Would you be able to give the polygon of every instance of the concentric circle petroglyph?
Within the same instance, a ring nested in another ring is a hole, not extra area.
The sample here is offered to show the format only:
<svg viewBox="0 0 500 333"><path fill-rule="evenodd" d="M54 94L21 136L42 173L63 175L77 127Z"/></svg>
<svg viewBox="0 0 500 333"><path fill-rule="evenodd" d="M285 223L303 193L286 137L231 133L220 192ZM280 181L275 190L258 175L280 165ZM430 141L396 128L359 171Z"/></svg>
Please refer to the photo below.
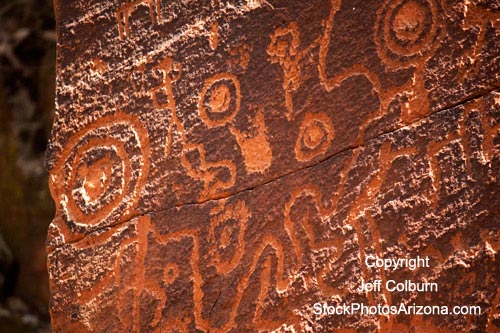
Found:
<svg viewBox="0 0 500 333"><path fill-rule="evenodd" d="M102 118L71 136L51 173L50 184L57 206L58 212L69 227L86 228L90 226L108 226L127 219L133 215L133 209L145 184L149 169L149 142L147 132L137 119L123 113L119 112Z"/></svg>
<svg viewBox="0 0 500 333"><path fill-rule="evenodd" d="M436 47L438 39L442 31L441 22L441 15L442 11L438 0L388 0L380 9L377 14L377 20L375 28L375 39L377 43L379 55L386 64L391 67L406 65L411 63L411 61L429 55Z"/></svg>
<svg viewBox="0 0 500 333"><path fill-rule="evenodd" d="M299 135L295 147L295 156L298 161L308 161L317 156L324 154L330 146L334 135L333 127L330 118L324 113L313 114L308 112L305 116L299 130Z"/></svg>
<svg viewBox="0 0 500 333"><path fill-rule="evenodd" d="M200 96L198 107L202 119L209 127L222 126L231 121L234 116L239 110L241 98L239 81L235 75L228 73L219 73L206 80Z"/></svg>

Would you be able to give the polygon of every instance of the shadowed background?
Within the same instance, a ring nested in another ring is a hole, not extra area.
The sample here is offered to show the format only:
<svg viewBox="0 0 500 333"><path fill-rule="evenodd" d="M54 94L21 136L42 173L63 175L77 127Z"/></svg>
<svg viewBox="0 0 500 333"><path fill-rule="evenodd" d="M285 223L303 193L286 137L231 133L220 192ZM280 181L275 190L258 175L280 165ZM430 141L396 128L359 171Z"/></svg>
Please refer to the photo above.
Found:
<svg viewBox="0 0 500 333"><path fill-rule="evenodd" d="M54 208L47 186L47 173L44 168L43 159L54 111L55 61L55 25L51 0L0 0L0 201L0 332L50 332L48 309L48 300L49 294L46 261L45 243L47 227L51 220Z"/></svg>

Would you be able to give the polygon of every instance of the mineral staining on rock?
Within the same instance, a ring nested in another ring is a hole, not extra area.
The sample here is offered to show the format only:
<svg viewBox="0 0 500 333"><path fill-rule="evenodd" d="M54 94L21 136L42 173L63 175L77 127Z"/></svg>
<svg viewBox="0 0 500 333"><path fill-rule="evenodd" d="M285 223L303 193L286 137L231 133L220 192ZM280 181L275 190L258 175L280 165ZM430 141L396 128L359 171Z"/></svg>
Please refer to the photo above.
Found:
<svg viewBox="0 0 500 333"><path fill-rule="evenodd" d="M500 153L500 10L494 1L451 3L438 0L402 0L350 2L320 0L294 3L275 1L185 1L141 0L122 2L94 0L87 3L60 0L56 5L58 20L58 110L47 158L51 189L57 208L48 239L52 321L55 332L241 332L251 331L300 332L364 331L371 332L422 330L429 332L483 331L492 333L500 329L499 297ZM480 316L359 315L337 316L315 315L313 305L357 302L365 304L482 305ZM358 289L365 282L428 282L439 287L438 292L369 292ZM431 267L408 271L365 266L367 258L430 257Z"/></svg>

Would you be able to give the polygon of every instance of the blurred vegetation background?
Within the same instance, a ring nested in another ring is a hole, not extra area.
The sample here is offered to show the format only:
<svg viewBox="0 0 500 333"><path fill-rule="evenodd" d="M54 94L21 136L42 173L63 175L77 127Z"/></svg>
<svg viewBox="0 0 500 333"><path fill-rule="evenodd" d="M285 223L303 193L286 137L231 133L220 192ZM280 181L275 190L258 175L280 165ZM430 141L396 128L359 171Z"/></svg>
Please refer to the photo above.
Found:
<svg viewBox="0 0 500 333"><path fill-rule="evenodd" d="M0 332L50 332L48 309L49 294L45 246L47 228L54 214L54 205L50 197L47 182L47 173L44 169L43 162L44 153L50 132L54 110L55 74L55 23L51 0L0 0L0 266Z"/></svg>

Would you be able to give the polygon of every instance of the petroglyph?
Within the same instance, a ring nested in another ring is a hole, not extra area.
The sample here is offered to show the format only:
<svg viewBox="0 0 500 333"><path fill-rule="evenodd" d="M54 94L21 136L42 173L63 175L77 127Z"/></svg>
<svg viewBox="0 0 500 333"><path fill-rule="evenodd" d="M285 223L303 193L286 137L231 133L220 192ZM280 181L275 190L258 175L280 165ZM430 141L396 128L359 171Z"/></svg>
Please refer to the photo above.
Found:
<svg viewBox="0 0 500 333"><path fill-rule="evenodd" d="M285 103L288 110L287 119L291 120L293 113L293 105L292 92L298 89L300 82L300 72L298 52L299 42L299 34L297 25L294 21L288 27L277 29L271 37L271 42L267 50L272 63L277 63L281 65L284 73L283 84L283 88L285 92Z"/></svg>
<svg viewBox="0 0 500 333"><path fill-rule="evenodd" d="M214 127L223 126L229 124L229 130L235 137L244 157L245 167L248 173L263 172L270 166L272 158L272 154L269 143L267 139L266 128L263 111L259 111L252 121L254 129L249 131L241 131L233 124L232 120L239 111L241 102L241 96L238 78L234 75L229 73L220 73L213 76L206 80L203 90L201 91L198 106L200 117L209 127Z"/></svg>
<svg viewBox="0 0 500 333"><path fill-rule="evenodd" d="M151 25L154 25L160 22L160 0L136 0L134 1L125 3L118 8L116 12L116 17L118 24L118 28L120 39L124 39L130 36L131 31L129 23L129 19L131 14L140 6L147 6L149 10Z"/></svg>
<svg viewBox="0 0 500 333"><path fill-rule="evenodd" d="M325 153L329 148L334 137L333 127L330 119L328 115L319 113L320 114L307 113L304 117L299 130L299 133L295 147L295 156L298 161L308 161Z"/></svg>
<svg viewBox="0 0 500 333"><path fill-rule="evenodd" d="M155 68L161 72L163 76L163 79L161 84L151 90L151 95L154 107L160 109L167 109L171 114L171 118L167 132L167 136L165 144L165 155L169 157L172 144L173 144L173 136L176 132L181 134L181 139L184 143L185 141L184 133L185 134L184 128L182 123L177 116L177 108L172 84L180 78L181 74L181 65L169 57L165 57Z"/></svg>
<svg viewBox="0 0 500 333"><path fill-rule="evenodd" d="M181 73L181 64L173 61L172 57L166 57L154 68L162 72L163 79L161 84L151 90L151 93L153 101L153 106L156 108L168 108L173 114L176 109L176 105L172 86L173 82L177 81L180 77ZM163 95L163 99L159 96Z"/></svg>
<svg viewBox="0 0 500 333"><path fill-rule="evenodd" d="M442 23L442 15L443 11L439 0L413 1L415 0L389 0L384 3L377 13L377 21L375 25L375 39L377 42L379 56L383 59L387 66L394 68L400 66L416 65L415 60L419 58L426 57L437 47L440 36L443 32Z"/></svg>
<svg viewBox="0 0 500 333"><path fill-rule="evenodd" d="M293 93L300 87L302 74L303 60L317 45L318 38L306 48L299 51L300 42L299 33L299 28L296 22L292 22L286 28L279 28L270 36L271 40L267 50L271 63L277 63L282 67L283 73L283 87L285 95L285 104L288 111L286 115L287 120L294 118L294 112Z"/></svg>
<svg viewBox="0 0 500 333"><path fill-rule="evenodd" d="M201 92L198 107L201 119L210 127L221 126L229 123L240 109L241 95L239 83L238 79L233 75L229 73L219 73L207 79Z"/></svg>
<svg viewBox="0 0 500 333"><path fill-rule="evenodd" d="M245 247L245 232L250 213L244 202L238 202L233 206L223 206L212 209L211 214L211 221L209 233L209 240L213 247L209 254L211 258L210 262L216 267L218 274L225 274L235 269L241 261Z"/></svg>
<svg viewBox="0 0 500 333"><path fill-rule="evenodd" d="M263 111L259 110L253 122L254 129L253 129L252 133L243 132L239 130L234 126L229 126L230 132L234 135L243 154L246 171L249 173L262 172L269 168L272 162L272 152L267 137L267 131L265 123Z"/></svg>
<svg viewBox="0 0 500 333"><path fill-rule="evenodd" d="M121 112L115 112L114 114L101 118L72 135L66 144L68 148L60 154L51 174L49 184L53 198L56 202L57 215L61 218L55 225L64 223L75 233L83 233L127 220L133 215L134 207L137 203L147 180L150 163L149 157L150 149L147 131L137 119ZM71 235L65 235L67 240L71 239Z"/></svg>
<svg viewBox="0 0 500 333"><path fill-rule="evenodd" d="M236 168L233 161L229 160L222 160L214 162L208 161L206 156L204 147L202 145L192 144L185 144L183 152L181 156L181 162L187 173L191 177L202 182L203 184L203 189L199 194L199 199L203 201L209 199L222 197L226 194L228 189L232 187L235 183L236 175Z"/></svg>
<svg viewBox="0 0 500 333"><path fill-rule="evenodd" d="M52 296L51 311L54 332L248 332L419 331L434 332L478 331L498 331L498 278L498 178L500 147L499 49L497 37L500 33L498 6L490 1L451 3L439 0L386 0L380 3L319 0L269 5L266 1L188 2L184 1L136 0L110 5L98 0L88 8L77 2L60 3L58 10L58 109L47 157L51 191L57 210L47 238ZM482 316L447 316L315 316L311 310L315 301L338 305L343 301L375 306L418 303L482 305ZM360 282L410 279L438 282L441 291L430 294L359 291ZM363 265L368 255L383 257L430 256L433 267L414 271L388 271Z"/></svg>
<svg viewBox="0 0 500 333"><path fill-rule="evenodd" d="M330 204L324 205L323 195L317 186L310 184L297 189L291 194L291 198L285 206L284 213L284 227L292 242L297 262L292 274L298 274L305 263L306 248L308 252L327 249L335 254L329 258L332 261L338 259L342 254L344 239L340 238L331 237L325 240L321 240L316 230L327 229L328 220L335 213ZM323 286L323 292L327 292L329 288L325 288L322 278L327 269L328 265L319 271L318 277L310 277L306 282L308 285L314 283L313 278L316 278L318 283ZM295 214L296 218L294 219L292 214L293 210L300 206L307 207L302 216ZM302 243L299 239L302 233L304 233L307 244ZM308 205L312 203L312 207Z"/></svg>
<svg viewBox="0 0 500 333"><path fill-rule="evenodd" d="M177 231L163 232L164 226L149 217L139 219L137 235L122 242L117 257L110 257L113 274L106 273L108 277L92 283L92 290L104 295L108 294L108 285L113 285L124 279L133 279L123 270L126 260L145 262L155 259L160 252L182 257L161 259L159 268L141 268L133 273L134 286L140 286L141 293L126 287L116 295L122 300L132 295L134 314L129 321L122 321L123 327L150 327L153 331L167 328L223 332L241 327L239 321L247 294L252 290L257 301L252 305L249 319L252 326L262 330L276 330L285 323L295 323L303 319L287 309L278 318L268 317L273 310L273 302L296 302L292 296L301 290L319 293L329 297L347 297L351 291L332 284L330 276L340 259L349 254L349 243L355 241L359 250L360 266L369 250L379 256L385 256L387 240L380 229L380 217L376 214L379 196L390 183L395 164L402 159L427 159L442 148L431 148L437 145L444 147L466 138L469 134L464 125L470 114L479 110L481 103L469 103L463 116L456 112L455 123L444 132L441 127L434 127L444 140L435 142L427 137L427 148L402 147L394 140L405 131L419 132L435 120L426 120L368 144L368 148L358 147L336 167L336 173L324 169L325 174L338 175L325 191L315 184L294 186L303 176L299 174L280 180L285 188L293 188L280 209L282 215L274 223L273 231L249 242L250 237L254 232L255 212L260 202L254 200L270 189L256 189L255 195L245 195L245 200L222 200L210 203L207 219L195 229L181 228ZM214 276L232 280L236 276L234 294L225 300L224 307L218 309L220 322L210 317L207 310L213 300L207 296L207 291L218 283ZM182 290L183 298L191 297L190 310L180 319L171 312L166 315L162 310L168 303L175 307L180 300L172 290ZM104 304L104 298L94 296L85 285L79 297L89 308L85 314L91 318L97 315L90 304ZM320 253L325 253L328 264L318 267L310 266L311 259ZM146 325L141 300L149 299L154 305ZM371 150L375 149L375 155L367 171L363 171L360 163ZM367 282L373 273L361 265L361 277ZM391 318L390 322L383 323L384 327L399 327L400 323ZM380 300L367 293L368 304L377 304ZM392 302L394 296L385 291L384 298L387 305ZM202 208L204 205L181 208L187 212ZM380 269L377 273L383 281L387 280L386 272ZM453 246L465 248L464 241L456 240ZM349 198L348 190L356 188L352 202ZM187 252L190 258L188 262L179 261ZM335 217L344 214L345 219L335 223ZM429 194L434 186L431 181L426 190ZM276 237L281 227L286 236ZM96 329L90 321L86 321L87 328ZM471 172L464 168L457 171L463 174ZM99 239L106 240L110 234L103 234ZM297 288L297 281L303 281L303 287ZM355 237L349 236L349 230L354 230ZM493 118L488 118L482 122L491 123ZM446 259L442 258L439 265L445 265ZM120 313L125 313L125 308L119 308ZM437 205L433 210L441 209ZM130 251L138 254L132 256Z"/></svg>

